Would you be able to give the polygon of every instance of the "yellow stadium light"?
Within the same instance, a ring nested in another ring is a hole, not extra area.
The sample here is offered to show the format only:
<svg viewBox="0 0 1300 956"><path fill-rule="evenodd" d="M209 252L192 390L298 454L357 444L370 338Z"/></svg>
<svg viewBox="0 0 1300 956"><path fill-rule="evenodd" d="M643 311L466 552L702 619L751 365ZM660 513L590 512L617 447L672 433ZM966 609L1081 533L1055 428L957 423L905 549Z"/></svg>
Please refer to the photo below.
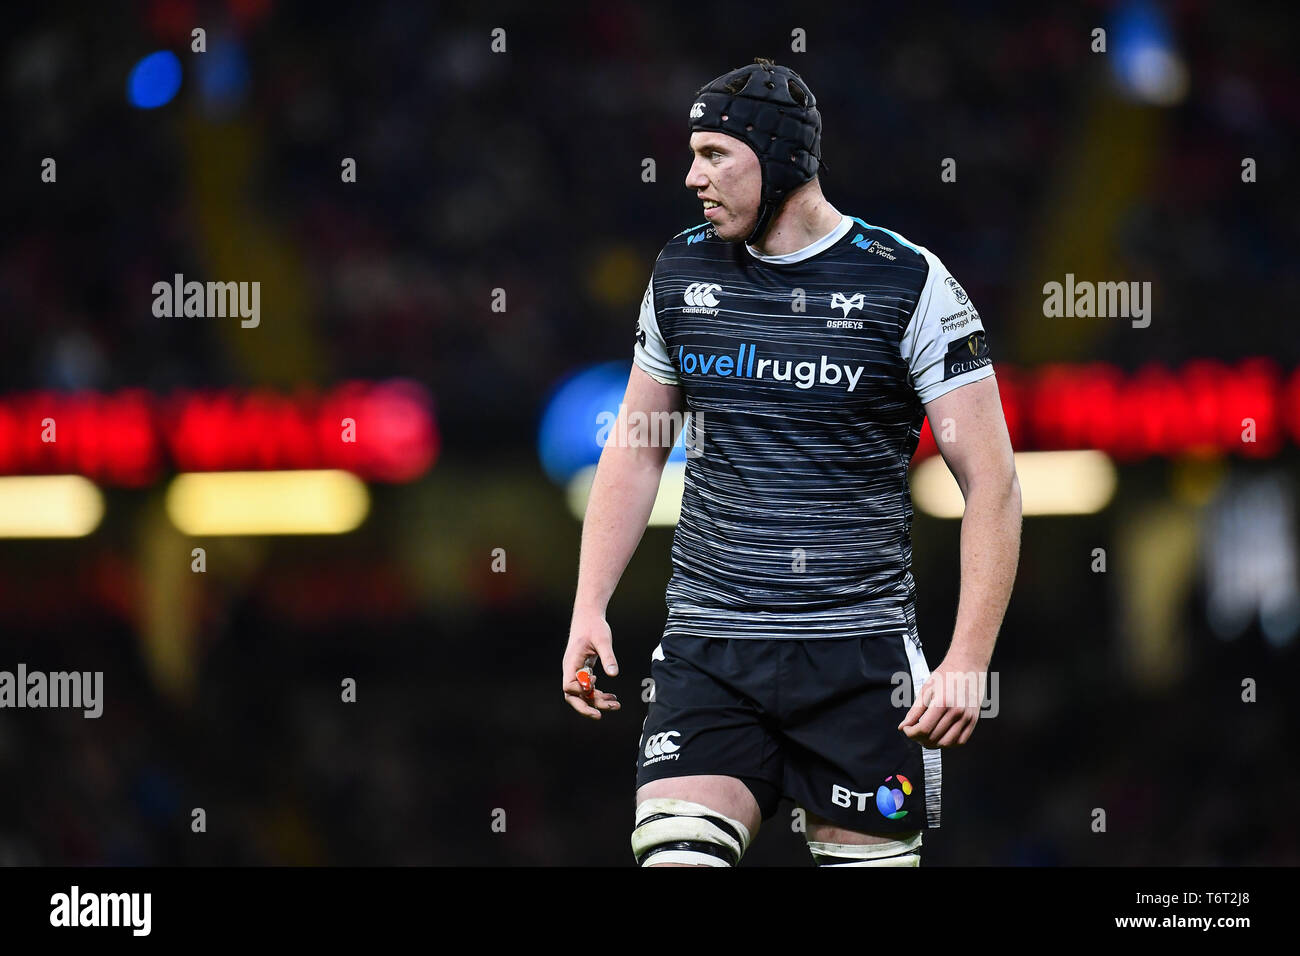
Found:
<svg viewBox="0 0 1300 956"><path fill-rule="evenodd" d="M658 491L647 525L652 526L675 526L680 516L681 501L684 489L685 462L668 462L663 470ZM593 464L577 472L569 482L567 496L570 511L580 522L584 516L596 468Z"/></svg>
<svg viewBox="0 0 1300 956"><path fill-rule="evenodd" d="M165 505L169 518L184 534L196 536L342 534L356 529L367 515L370 501L365 484L352 473L340 470L297 470L289 471L186 473L175 476L167 491Z"/></svg>
<svg viewBox="0 0 1300 956"><path fill-rule="evenodd" d="M1023 515L1059 515L1096 513L1113 499L1117 484L1116 469L1110 457L1103 452L1093 450L1024 452L1014 455L1022 496ZM914 503L919 510L936 517L959 518L964 514L965 504L959 488L942 457L935 455L917 464L912 471L911 488Z"/></svg>
<svg viewBox="0 0 1300 956"><path fill-rule="evenodd" d="M84 537L97 528L104 514L103 495L92 481L77 475L0 477L0 538Z"/></svg>

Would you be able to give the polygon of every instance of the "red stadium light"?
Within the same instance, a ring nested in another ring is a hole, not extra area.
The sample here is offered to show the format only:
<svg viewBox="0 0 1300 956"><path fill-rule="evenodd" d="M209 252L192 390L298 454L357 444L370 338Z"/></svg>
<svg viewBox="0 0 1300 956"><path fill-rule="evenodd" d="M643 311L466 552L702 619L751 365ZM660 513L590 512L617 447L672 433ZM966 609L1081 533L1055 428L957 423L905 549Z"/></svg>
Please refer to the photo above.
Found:
<svg viewBox="0 0 1300 956"><path fill-rule="evenodd" d="M289 396L262 389L181 391L162 398L136 388L111 394L38 392L0 396L0 475L79 474L110 486L141 487L153 483L166 471L207 471L345 469L369 481L406 483L429 470L440 448L430 394L422 386L405 380L380 383L348 382L322 395L307 391Z"/></svg>
<svg viewBox="0 0 1300 956"><path fill-rule="evenodd" d="M1018 451L1100 450L1121 462L1189 455L1235 455L1247 458L1272 458L1281 452L1287 439L1300 446L1300 368L1285 383L1278 365L1268 358L1252 358L1230 366L1216 360L1198 359L1175 370L1151 363L1130 374L1104 362L1080 365L1052 364L1029 371L998 365L997 379L1013 447ZM937 449L927 420L914 461L936 454Z"/></svg>

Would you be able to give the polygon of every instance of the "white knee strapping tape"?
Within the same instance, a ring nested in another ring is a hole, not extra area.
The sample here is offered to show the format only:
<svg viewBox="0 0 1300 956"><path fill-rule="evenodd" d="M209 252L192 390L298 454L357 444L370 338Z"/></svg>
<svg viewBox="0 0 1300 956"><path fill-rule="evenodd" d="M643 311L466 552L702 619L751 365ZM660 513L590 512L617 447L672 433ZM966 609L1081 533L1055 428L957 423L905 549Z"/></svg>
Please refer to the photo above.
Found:
<svg viewBox="0 0 1300 956"><path fill-rule="evenodd" d="M748 829L740 822L701 804L670 798L652 798L639 803L636 812L636 827L632 836L632 849L636 857L660 845L685 841L702 841L723 847L731 853L737 861L742 857L751 839ZM649 859L655 862L689 862L726 866L727 862L703 852L679 849L661 851ZM735 836L719 826L707 817L716 817L734 830ZM649 817L663 815L662 819L644 823ZM678 859L683 854L692 859Z"/></svg>
<svg viewBox="0 0 1300 956"><path fill-rule="evenodd" d="M918 831L910 837L900 840L869 844L841 844L807 841L815 860L824 857L854 861L822 864L829 866L919 866L919 854L915 851L922 845L923 831Z"/></svg>

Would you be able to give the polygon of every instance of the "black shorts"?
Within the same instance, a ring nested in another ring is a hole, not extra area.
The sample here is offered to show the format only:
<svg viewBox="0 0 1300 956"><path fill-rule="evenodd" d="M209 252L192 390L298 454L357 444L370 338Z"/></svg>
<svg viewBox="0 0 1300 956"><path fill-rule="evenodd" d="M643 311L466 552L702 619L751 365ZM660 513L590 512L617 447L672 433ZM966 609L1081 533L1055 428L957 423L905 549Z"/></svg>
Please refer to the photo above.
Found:
<svg viewBox="0 0 1300 956"><path fill-rule="evenodd" d="M896 635L808 640L666 636L652 656L653 695L638 747L636 784L685 775L718 774L740 778L755 796L764 821L774 814L782 796L840 826L867 833L895 833L940 826L940 750L924 748L896 728L909 708L901 703L912 700L930 672L916 638Z"/></svg>

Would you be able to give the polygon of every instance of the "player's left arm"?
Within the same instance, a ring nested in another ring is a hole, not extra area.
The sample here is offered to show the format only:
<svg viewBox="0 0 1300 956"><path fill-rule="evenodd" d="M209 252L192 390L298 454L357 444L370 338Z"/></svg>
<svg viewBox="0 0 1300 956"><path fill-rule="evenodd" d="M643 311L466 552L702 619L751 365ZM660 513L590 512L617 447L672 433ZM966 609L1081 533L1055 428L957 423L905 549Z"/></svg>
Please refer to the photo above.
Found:
<svg viewBox="0 0 1300 956"><path fill-rule="evenodd" d="M987 671L1017 570L1021 525L1021 497L1013 453L994 375L951 389L925 405L936 442L966 501L960 532L960 591L957 615L950 647L899 728L928 748L962 745L969 739L979 715Z"/></svg>
<svg viewBox="0 0 1300 956"><path fill-rule="evenodd" d="M939 259L926 249L919 249L928 271L915 308L900 336L900 355L907 362L913 388L928 416L936 442L966 501L960 540L960 598L953 636L946 656L923 686L899 728L928 747L962 745L969 739L979 715L985 681L995 642L1008 602L1018 562L1021 514L1020 489L984 326L975 304Z"/></svg>

